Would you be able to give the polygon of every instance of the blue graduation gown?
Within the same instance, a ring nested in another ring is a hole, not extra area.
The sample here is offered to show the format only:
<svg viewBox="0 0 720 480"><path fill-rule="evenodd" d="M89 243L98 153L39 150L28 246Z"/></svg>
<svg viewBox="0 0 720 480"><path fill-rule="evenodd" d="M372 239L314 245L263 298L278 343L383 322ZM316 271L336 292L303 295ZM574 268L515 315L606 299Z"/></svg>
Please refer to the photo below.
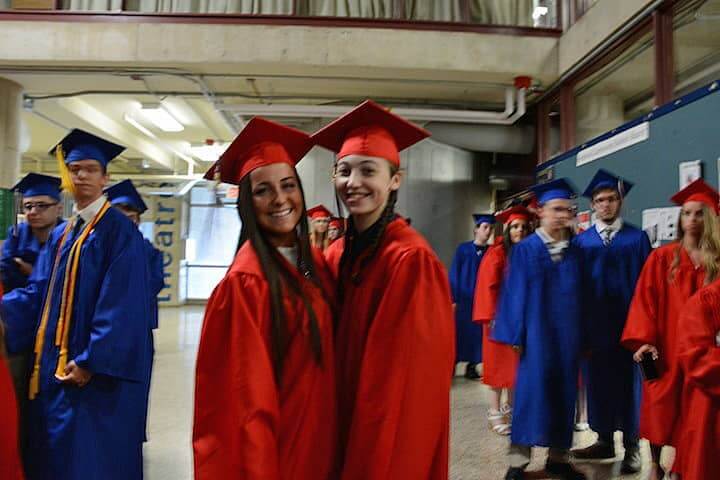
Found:
<svg viewBox="0 0 720 480"><path fill-rule="evenodd" d="M626 223L613 238L609 245L605 246L595 227L591 228L576 237L573 242L581 249L584 267L583 296L583 305L588 333L588 345L592 355L583 365L588 395L588 417L592 429L607 438L616 430L624 431L626 440L636 440L638 435L642 382L639 368L632 358L632 352L620 346L620 341L637 281L643 266L652 248L646 234L641 230Z"/></svg>
<svg viewBox="0 0 720 480"><path fill-rule="evenodd" d="M513 444L529 446L542 446L568 449L572 442L580 356L582 341L580 294L581 267L579 250L571 245L565 250L563 258L557 262L553 262L542 239L535 233L514 246L511 252L507 276L502 287L495 320L493 338L502 343L523 347L517 374L511 440Z"/></svg>
<svg viewBox="0 0 720 480"><path fill-rule="evenodd" d="M0 279L4 286L4 290L7 292L14 289L25 287L28 282L28 277L21 273L13 258L20 258L27 263L34 265L43 246L39 242L33 234L30 226L26 221L9 229L6 239L2 246L2 254L0 257Z"/></svg>
<svg viewBox="0 0 720 480"><path fill-rule="evenodd" d="M145 405L145 386L149 364L146 353L150 320L148 296L148 270L142 236L132 222L115 209L109 209L88 237L80 252L80 265L70 334L68 358L95 375L84 388L60 384L54 376L59 350L54 341L58 318L63 278L69 252L76 235L72 235L61 250L57 277L50 300L50 310L40 367L40 392L29 404L28 421L28 480L73 480L81 478L99 478L111 480L133 480L142 478L142 448ZM2 298L2 317L7 323L7 343L10 351L21 351L33 346L41 309L63 228L59 226L51 235L47 248L43 248L27 288L13 290Z"/></svg>
<svg viewBox="0 0 720 480"><path fill-rule="evenodd" d="M455 313L456 329L456 362L466 361L475 364L482 362L482 326L472 321L472 310L478 269L483 255L487 250L487 246L477 252L474 243L471 241L460 244L457 249L450 268L449 277L453 301L456 305Z"/></svg>
<svg viewBox="0 0 720 480"><path fill-rule="evenodd" d="M152 372L152 368L154 361L154 338L152 330L158 329L158 320L159 314L157 297L164 286L164 277L163 254L148 240L144 238L144 248L147 256L147 260L149 279L149 286L150 324L150 330L148 333L148 346L146 352L149 362L145 387L145 427L144 439L147 440L147 420Z"/></svg>

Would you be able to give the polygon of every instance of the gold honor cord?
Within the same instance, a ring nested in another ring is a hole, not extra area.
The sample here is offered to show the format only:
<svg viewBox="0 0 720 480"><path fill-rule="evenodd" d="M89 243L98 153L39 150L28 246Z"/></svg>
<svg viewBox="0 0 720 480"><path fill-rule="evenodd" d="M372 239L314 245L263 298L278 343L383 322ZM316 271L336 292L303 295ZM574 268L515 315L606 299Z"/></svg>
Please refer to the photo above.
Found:
<svg viewBox="0 0 720 480"><path fill-rule="evenodd" d="M75 193L75 188L73 183L71 177L69 170L65 162L64 154L61 144L56 147L55 153L57 164L61 178L61 189L67 192L70 192L74 197Z"/></svg>
<svg viewBox="0 0 720 480"><path fill-rule="evenodd" d="M55 345L61 345L61 351L58 360L58 367L56 374L64 375L67 358L67 351L68 335L74 299L74 292L79 264L80 250L84 242L96 224L110 208L109 202L105 202L101 209L91 222L84 228L81 234L74 243L67 261L65 275L63 283L62 300L59 315ZM62 250L69 233L75 227L75 222L68 222L59 244L55 259L52 273L45 299L43 311L35 342L35 359L29 387L29 399L34 399L39 392L39 384L40 366L51 305L52 297ZM64 344L64 357L62 347Z"/></svg>

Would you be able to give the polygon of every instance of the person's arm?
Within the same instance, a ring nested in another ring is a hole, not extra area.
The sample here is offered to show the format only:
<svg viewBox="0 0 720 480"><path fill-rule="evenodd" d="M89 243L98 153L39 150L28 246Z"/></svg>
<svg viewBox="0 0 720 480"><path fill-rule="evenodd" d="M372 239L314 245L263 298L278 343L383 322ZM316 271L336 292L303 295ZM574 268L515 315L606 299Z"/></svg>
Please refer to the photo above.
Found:
<svg viewBox="0 0 720 480"><path fill-rule="evenodd" d="M530 264L527 252L528 244L517 244L513 248L510 256L505 279L501 287L500 297L495 318L495 323L492 336L493 340L523 349L526 342L526 331L525 322L528 288L527 269Z"/></svg>
<svg viewBox="0 0 720 480"><path fill-rule="evenodd" d="M634 352L636 361L639 361L641 355L647 351L657 353L656 347L657 341L657 330L658 300L660 292L666 282L667 273L663 267L658 251L654 251L649 256L641 272L630 307L621 342L624 347Z"/></svg>
<svg viewBox="0 0 720 480"><path fill-rule="evenodd" d="M23 275L15 259L18 255L18 248L19 238L15 233L16 227L9 227L6 239L2 246L2 252L0 256L0 280L3 284L5 292L8 292L24 284L27 276Z"/></svg>
<svg viewBox="0 0 720 480"><path fill-rule="evenodd" d="M87 347L72 359L77 366L94 374L101 374L134 381L141 381L145 378L148 358L144 357L149 334L150 314L148 295L148 273L142 235L136 230L131 230L129 225L121 225L118 229L112 239L103 239L110 244L100 247L110 250L109 266L104 275L94 307L89 341ZM84 287L81 282L77 288Z"/></svg>
<svg viewBox="0 0 720 480"><path fill-rule="evenodd" d="M481 261L478 272L474 298L472 320L479 323L490 323L495 317L497 303L504 274L504 255L502 251L502 245L490 248Z"/></svg>
<svg viewBox="0 0 720 480"><path fill-rule="evenodd" d="M152 297L156 297L164 287L164 270L163 253L146 240L147 243L146 248L147 248L149 257L148 262L150 278L150 289Z"/></svg>
<svg viewBox="0 0 720 480"><path fill-rule="evenodd" d="M702 291L688 301L679 319L678 338L678 355L687 381L695 385L708 395L720 401L720 346L718 342L720 335L720 295L708 295Z"/></svg>
<svg viewBox="0 0 720 480"><path fill-rule="evenodd" d="M286 480L280 478L278 451L279 400L271 357L262 326L270 317L267 287L261 279L250 275L236 276L231 275L225 277L212 294L206 309L197 359L193 435L194 471L196 480L212 480L235 478L246 480Z"/></svg>
<svg viewBox="0 0 720 480"><path fill-rule="evenodd" d="M357 386L353 416L347 440L342 480L395 479L410 479L431 478L430 472L446 469L449 425L449 401L451 374L454 363L454 324L446 271L435 257L428 251L409 251L394 264L387 282L393 288L380 300L367 338Z"/></svg>
<svg viewBox="0 0 720 480"><path fill-rule="evenodd" d="M460 273L459 271L461 263L461 249L462 248L458 247L454 255L448 275L451 292L452 300L453 303L457 303L460 296L460 278L459 280Z"/></svg>

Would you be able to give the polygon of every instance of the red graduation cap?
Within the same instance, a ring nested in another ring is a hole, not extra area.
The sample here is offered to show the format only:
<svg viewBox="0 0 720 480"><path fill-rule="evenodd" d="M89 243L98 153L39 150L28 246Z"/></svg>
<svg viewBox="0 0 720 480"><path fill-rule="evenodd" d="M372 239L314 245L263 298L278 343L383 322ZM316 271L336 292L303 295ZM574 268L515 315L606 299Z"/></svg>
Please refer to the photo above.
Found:
<svg viewBox="0 0 720 480"><path fill-rule="evenodd" d="M700 202L711 208L717 215L719 212L719 208L720 196L717 191L707 184L704 180L700 178L694 181L671 197L671 201L678 205L682 205L687 202L692 201Z"/></svg>
<svg viewBox="0 0 720 480"><path fill-rule="evenodd" d="M328 209L322 205L318 205L308 210L307 211L307 216L312 219L325 218L331 219L332 213Z"/></svg>
<svg viewBox="0 0 720 480"><path fill-rule="evenodd" d="M529 221L532 215L532 213L525 207L521 205L517 205L496 214L497 220L503 224L509 224L517 219L521 219Z"/></svg>
<svg viewBox="0 0 720 480"><path fill-rule="evenodd" d="M429 132L392 113L382 106L371 100L367 100L351 111L335 120L312 135L313 142L337 153L338 159L350 155L360 155L383 158L400 167L399 152L420 141L430 136Z"/></svg>
<svg viewBox="0 0 720 480"><path fill-rule="evenodd" d="M243 178L253 170L260 167L276 163L285 163L294 167L313 146L310 136L299 130L255 116L247 124L227 149L203 177L207 179L216 179L219 173L219 180L225 183L239 184Z"/></svg>
<svg viewBox="0 0 720 480"><path fill-rule="evenodd" d="M332 217L330 221L329 226L331 228L336 228L340 230L344 230L344 219L340 217Z"/></svg>

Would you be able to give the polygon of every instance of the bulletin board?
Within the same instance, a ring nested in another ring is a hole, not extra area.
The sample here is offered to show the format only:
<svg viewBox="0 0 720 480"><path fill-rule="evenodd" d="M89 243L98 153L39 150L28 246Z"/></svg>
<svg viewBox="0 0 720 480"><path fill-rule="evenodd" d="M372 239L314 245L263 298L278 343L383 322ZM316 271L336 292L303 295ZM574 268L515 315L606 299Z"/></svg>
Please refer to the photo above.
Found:
<svg viewBox="0 0 720 480"><path fill-rule="evenodd" d="M634 187L625 200L623 218L636 226L642 226L643 212L647 215L649 209L673 206L668 197L679 190L681 176L686 183L699 169L704 180L718 189L718 164L720 160L720 79L655 110L649 114L629 122L537 167L536 174L542 179L567 177L581 193L599 168L603 168L634 183ZM578 202L579 211L589 209L589 201L581 197Z"/></svg>

